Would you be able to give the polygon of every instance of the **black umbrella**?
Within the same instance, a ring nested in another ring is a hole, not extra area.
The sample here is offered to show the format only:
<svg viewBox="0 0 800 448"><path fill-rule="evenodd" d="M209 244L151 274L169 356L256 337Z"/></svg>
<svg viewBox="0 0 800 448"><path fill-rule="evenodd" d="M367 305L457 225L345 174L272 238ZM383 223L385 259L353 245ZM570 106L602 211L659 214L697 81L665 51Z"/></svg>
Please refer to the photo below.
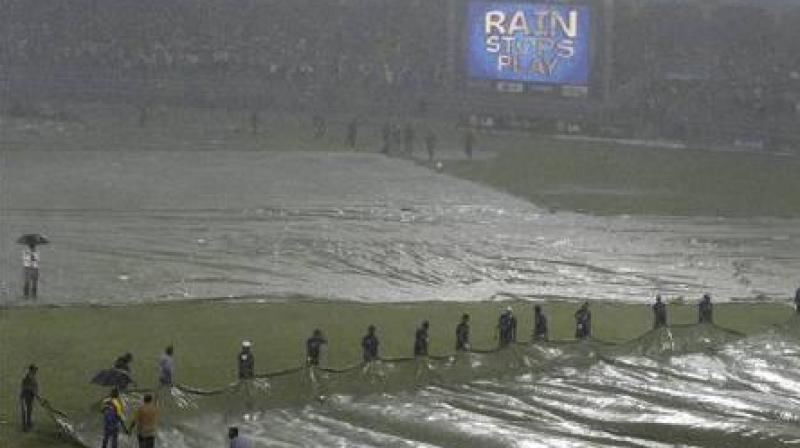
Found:
<svg viewBox="0 0 800 448"><path fill-rule="evenodd" d="M33 246L47 244L50 242L46 237L42 235L37 233L32 234L25 234L19 237L16 242L19 244L29 246Z"/></svg>
<svg viewBox="0 0 800 448"><path fill-rule="evenodd" d="M91 379L90 383L102 386L116 387L122 390L126 389L128 385L134 382L128 373L122 370L113 368L111 369L105 369L100 371Z"/></svg>

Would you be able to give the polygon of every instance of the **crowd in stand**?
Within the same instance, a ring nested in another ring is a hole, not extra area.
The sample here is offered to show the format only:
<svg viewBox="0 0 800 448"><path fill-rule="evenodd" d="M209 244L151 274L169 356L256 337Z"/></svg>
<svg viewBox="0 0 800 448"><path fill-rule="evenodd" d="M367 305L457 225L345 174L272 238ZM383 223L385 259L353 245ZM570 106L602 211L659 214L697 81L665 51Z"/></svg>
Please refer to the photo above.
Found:
<svg viewBox="0 0 800 448"><path fill-rule="evenodd" d="M389 1L350 0L333 2L258 0L230 2L218 0L199 0L176 2L118 0L107 2L84 2L73 4L61 2L13 2L0 20L0 64L10 67L43 69L51 72L74 71L127 76L211 73L237 75L247 74L251 77L300 84L344 83L365 88L376 86L397 86L407 88L433 88L441 78L440 48L432 43L439 37L434 17L442 18L444 2L426 3L414 0L420 7Z"/></svg>
<svg viewBox="0 0 800 448"><path fill-rule="evenodd" d="M222 84L224 78L273 97L287 91L293 97L336 103L356 90L370 97L383 98L394 92L404 99L409 92L423 94L441 91L447 82L448 1L343 0L318 3L311 0L245 0L241 1L205 0L162 2L154 0L119 0L104 2L10 2L0 21L0 67L34 71L38 74L89 73L93 76L168 78L190 81L192 77L210 76ZM781 134L800 118L800 32L795 25L800 21L800 6L770 1L746 4L728 2L700 3L617 0L613 33L613 84L619 95L631 94L618 114L623 120L639 120L659 127L663 136L689 140L693 131L715 125L720 133L755 137Z"/></svg>
<svg viewBox="0 0 800 448"><path fill-rule="evenodd" d="M619 87L629 84L642 84L641 89L631 88L636 94L629 104L630 111L641 111L641 119L654 123L669 123L662 131L664 135L681 139L691 139L693 132L712 136L716 133L757 140L778 139L795 127L800 115L800 35L795 25L800 18L800 6L768 1L746 4L729 2L681 3L679 8L672 2L647 2L620 0L618 11L615 37L614 82Z"/></svg>

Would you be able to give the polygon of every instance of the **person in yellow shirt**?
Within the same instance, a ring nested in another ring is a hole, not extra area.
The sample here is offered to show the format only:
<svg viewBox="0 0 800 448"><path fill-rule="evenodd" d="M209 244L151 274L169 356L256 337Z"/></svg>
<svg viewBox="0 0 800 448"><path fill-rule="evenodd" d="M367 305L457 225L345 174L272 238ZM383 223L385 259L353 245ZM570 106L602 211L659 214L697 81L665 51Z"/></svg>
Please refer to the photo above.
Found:
<svg viewBox="0 0 800 448"><path fill-rule="evenodd" d="M103 418L103 433L102 448L107 448L109 444L111 448L118 448L119 429L121 428L127 433L128 431L125 425L124 416L124 406L119 394L118 389L113 389L109 397L104 400L102 412Z"/></svg>
<svg viewBox="0 0 800 448"><path fill-rule="evenodd" d="M141 405L134 411L131 421L129 431L132 431L134 427L138 427L137 434L139 448L155 448L155 443L158 415L158 411L151 394L146 394Z"/></svg>

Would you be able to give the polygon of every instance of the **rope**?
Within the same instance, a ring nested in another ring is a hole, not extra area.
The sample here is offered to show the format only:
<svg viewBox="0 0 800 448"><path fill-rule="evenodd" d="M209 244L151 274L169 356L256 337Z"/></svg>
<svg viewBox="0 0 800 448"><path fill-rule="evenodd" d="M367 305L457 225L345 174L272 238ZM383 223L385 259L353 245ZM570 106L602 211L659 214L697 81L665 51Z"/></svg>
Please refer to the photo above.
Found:
<svg viewBox="0 0 800 448"><path fill-rule="evenodd" d="M262 374L255 375L254 378L259 378L264 379L275 378L288 375L299 372L305 369L305 366L297 366L299 367L290 368L274 372Z"/></svg>
<svg viewBox="0 0 800 448"><path fill-rule="evenodd" d="M216 389L204 389L181 384L175 384L173 387L183 392L195 395L202 396L209 396L218 395L234 390L239 387L240 383L239 382L233 383L225 387Z"/></svg>

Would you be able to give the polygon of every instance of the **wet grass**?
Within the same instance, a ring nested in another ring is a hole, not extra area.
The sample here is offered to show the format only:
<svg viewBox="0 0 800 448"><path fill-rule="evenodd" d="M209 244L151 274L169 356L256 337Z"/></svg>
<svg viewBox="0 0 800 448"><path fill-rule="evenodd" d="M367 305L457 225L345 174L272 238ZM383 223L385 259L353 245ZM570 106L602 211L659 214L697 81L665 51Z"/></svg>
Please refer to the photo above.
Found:
<svg viewBox="0 0 800 448"><path fill-rule="evenodd" d="M499 139L483 135L478 146L497 150L498 157L488 160L448 164L448 172L503 190L548 208L570 210L602 215L642 215L738 217L800 217L800 158L796 155L780 155L765 153L658 148L623 145L610 142L591 142L510 136Z"/></svg>
<svg viewBox="0 0 800 448"><path fill-rule="evenodd" d="M262 111L257 114L254 129L250 110L238 109L161 106L151 107L147 121L142 125L138 122L139 112L137 108L123 104L82 102L70 102L64 106L65 118L58 120L31 117L19 118L0 116L0 145L5 150L89 150L106 151L139 150L302 151L338 151L379 152L382 139L381 129L384 123L391 118L392 122L403 126L410 123L417 132L417 150L421 151L423 134L428 128L436 131L441 147L457 146L463 136L454 124L444 120L431 120L391 117L387 115L358 115L357 145L351 149L346 143L347 126L356 115L351 112L325 115L326 130L322 136L316 137L311 112Z"/></svg>
<svg viewBox="0 0 800 448"><path fill-rule="evenodd" d="M607 141L566 140L520 133L477 133L476 161L446 161L446 171L508 192L547 208L571 210L603 215L642 215L751 217L755 216L800 217L800 156L765 152L712 151L699 149L656 148L643 144L624 144ZM462 157L463 132L453 120L442 118L401 118L377 115L361 115L357 148L351 149L345 143L346 126L354 114L328 115L326 135L314 138L311 113L262 112L257 116L258 127L253 131L250 110L154 106L144 127L138 125L139 110L127 105L77 102L64 105L66 119L59 121L41 119L0 117L0 143L4 150L167 150L340 151L379 152L381 145L381 127L388 118L401 125L412 124L417 134L415 157L426 158L421 139L428 129L438 136L437 149L444 158ZM491 158L482 157L488 153L498 156Z"/></svg>
<svg viewBox="0 0 800 448"><path fill-rule="evenodd" d="M157 360L166 344L175 344L177 381L199 387L210 388L227 384L235 378L235 358L242 338L252 339L259 373L295 366L303 362L305 340L314 328L322 328L330 342L323 357L323 366L340 367L357 363L360 358L359 342L368 324L378 326L382 356L411 356L414 330L423 318L431 321L431 354L452 353L455 327L462 312L471 313L473 345L477 348L490 348L495 345L494 328L498 314L510 302L377 304L331 303L297 300L288 302L246 303L196 302L116 307L32 308L3 309L0 324L0 343L3 349L0 377L2 404L0 411L0 445L23 448L60 447L53 424L37 409L38 427L34 433L24 435L18 431L17 388L27 365L34 362L40 366L39 377L41 394L67 413L85 415L90 405L107 391L87 384L93 373L110 365L116 356L128 351L134 353L133 374L142 387L155 385ZM594 334L599 340L624 341L646 332L651 326L651 310L645 305L593 302ZM794 311L784 304L730 303L718 305L715 310L716 322L725 327L751 334L788 319ZM542 302L550 321L551 339L570 339L573 335L573 314L579 303L555 302ZM512 303L520 322L519 339L527 339L532 332L532 303ZM691 323L697 319L695 306L675 303L669 306L670 322Z"/></svg>

